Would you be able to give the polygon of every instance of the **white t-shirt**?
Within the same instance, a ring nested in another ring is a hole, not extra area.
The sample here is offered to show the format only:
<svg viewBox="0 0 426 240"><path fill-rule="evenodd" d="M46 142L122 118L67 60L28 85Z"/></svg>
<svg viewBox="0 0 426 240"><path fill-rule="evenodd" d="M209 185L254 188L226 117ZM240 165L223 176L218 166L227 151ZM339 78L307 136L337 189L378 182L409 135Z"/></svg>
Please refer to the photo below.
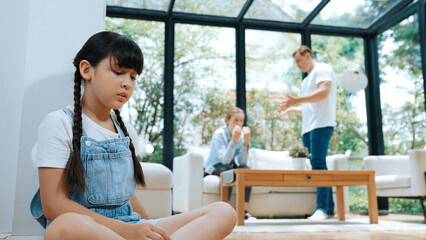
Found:
<svg viewBox="0 0 426 240"><path fill-rule="evenodd" d="M334 127L336 124L336 83L334 74L333 70L331 66L327 64L318 62L312 70L302 82L302 96L306 96L318 88L317 84L324 81L332 81L331 89L327 98L317 102L309 103L302 103L302 135L314 129L319 128L331 126Z"/></svg>
<svg viewBox="0 0 426 240"><path fill-rule="evenodd" d="M36 143L32 149L31 156L34 167L42 167L65 168L70 154L72 143L72 120L62 108L46 115L39 126L38 133L38 138ZM98 141L114 139L118 138L119 134L111 131L100 126L84 114L82 114L82 120L83 128L88 137L92 138ZM138 140L135 128L126 122L124 122L137 152L138 144ZM66 107L72 110L73 106L68 106Z"/></svg>

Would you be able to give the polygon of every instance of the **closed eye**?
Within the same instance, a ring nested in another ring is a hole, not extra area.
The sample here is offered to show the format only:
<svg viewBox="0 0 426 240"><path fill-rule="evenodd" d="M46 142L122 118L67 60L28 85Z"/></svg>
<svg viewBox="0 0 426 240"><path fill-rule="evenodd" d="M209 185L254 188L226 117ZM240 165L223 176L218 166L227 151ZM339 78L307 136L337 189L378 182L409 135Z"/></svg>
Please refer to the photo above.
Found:
<svg viewBox="0 0 426 240"><path fill-rule="evenodd" d="M121 75L122 73L123 72L113 71L116 75Z"/></svg>

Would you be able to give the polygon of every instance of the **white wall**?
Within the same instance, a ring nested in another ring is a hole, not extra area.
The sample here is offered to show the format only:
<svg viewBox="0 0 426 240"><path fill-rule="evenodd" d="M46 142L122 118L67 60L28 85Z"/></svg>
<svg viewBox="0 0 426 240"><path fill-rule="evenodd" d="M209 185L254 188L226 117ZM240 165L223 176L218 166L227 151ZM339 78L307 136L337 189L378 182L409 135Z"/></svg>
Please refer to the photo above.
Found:
<svg viewBox="0 0 426 240"><path fill-rule="evenodd" d="M0 2L0 27L1 31L0 38L0 128L1 135L0 140L0 226L0 233L11 232L12 228L13 211L17 169L19 144L19 139L21 120L21 113L23 97L24 75L26 50L28 22L28 0L16 1L8 0Z"/></svg>
<svg viewBox="0 0 426 240"><path fill-rule="evenodd" d="M72 103L73 81L73 67L72 63L74 56L88 38L95 33L104 29L105 13L105 0L0 0L0 26L2 30L0 45L1 55L0 60L1 124L1 151L0 182L1 186L0 209L0 232L11 232L15 235L28 235L41 233L43 229L32 218L29 211L29 205L32 197L38 187L38 180L37 169L33 168L30 157L30 151L37 138L37 129L42 119L47 113ZM4 192L8 193L4 199Z"/></svg>

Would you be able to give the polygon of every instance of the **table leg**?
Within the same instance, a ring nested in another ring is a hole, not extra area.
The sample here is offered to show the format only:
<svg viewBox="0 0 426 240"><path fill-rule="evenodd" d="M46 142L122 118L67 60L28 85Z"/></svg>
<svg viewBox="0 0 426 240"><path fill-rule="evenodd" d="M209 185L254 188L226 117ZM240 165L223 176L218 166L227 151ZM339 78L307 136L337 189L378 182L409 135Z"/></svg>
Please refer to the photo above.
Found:
<svg viewBox="0 0 426 240"><path fill-rule="evenodd" d="M220 200L226 202L228 202L228 187L226 186L224 186L223 175L223 173L221 173L221 177L220 177L221 179L220 184L221 182L220 196Z"/></svg>
<svg viewBox="0 0 426 240"><path fill-rule="evenodd" d="M344 221L345 219L344 199L344 195L343 186L336 186L336 192L337 210L338 220L340 221Z"/></svg>
<svg viewBox="0 0 426 240"><path fill-rule="evenodd" d="M369 182L367 186L368 198L368 209L370 221L370 224L377 224L378 222L378 207L375 182L374 174L371 174L369 177Z"/></svg>
<svg viewBox="0 0 426 240"><path fill-rule="evenodd" d="M236 203L237 221L237 225L239 226L244 225L244 205L245 191L245 187L244 180L242 174L238 174L237 172L236 177L237 178L236 185Z"/></svg>

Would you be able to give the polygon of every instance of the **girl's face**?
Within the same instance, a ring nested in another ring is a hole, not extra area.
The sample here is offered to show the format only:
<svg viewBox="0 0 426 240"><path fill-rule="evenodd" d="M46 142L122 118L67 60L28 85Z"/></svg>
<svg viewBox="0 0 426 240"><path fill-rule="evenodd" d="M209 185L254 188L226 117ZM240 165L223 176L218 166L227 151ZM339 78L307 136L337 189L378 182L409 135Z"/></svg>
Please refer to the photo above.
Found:
<svg viewBox="0 0 426 240"><path fill-rule="evenodd" d="M234 127L236 126L240 126L242 129L244 122L244 117L245 117L243 113L236 113L232 114L231 118L226 120L226 125L227 123L230 132L232 133Z"/></svg>
<svg viewBox="0 0 426 240"><path fill-rule="evenodd" d="M135 81L137 74L136 70L125 68L120 68L114 64L114 61L110 61L110 58L104 58L95 68L91 66L89 79L82 75L86 80L84 95L89 97L85 100L89 100L93 103L99 104L98 106L110 109L120 109L131 97L135 88Z"/></svg>

